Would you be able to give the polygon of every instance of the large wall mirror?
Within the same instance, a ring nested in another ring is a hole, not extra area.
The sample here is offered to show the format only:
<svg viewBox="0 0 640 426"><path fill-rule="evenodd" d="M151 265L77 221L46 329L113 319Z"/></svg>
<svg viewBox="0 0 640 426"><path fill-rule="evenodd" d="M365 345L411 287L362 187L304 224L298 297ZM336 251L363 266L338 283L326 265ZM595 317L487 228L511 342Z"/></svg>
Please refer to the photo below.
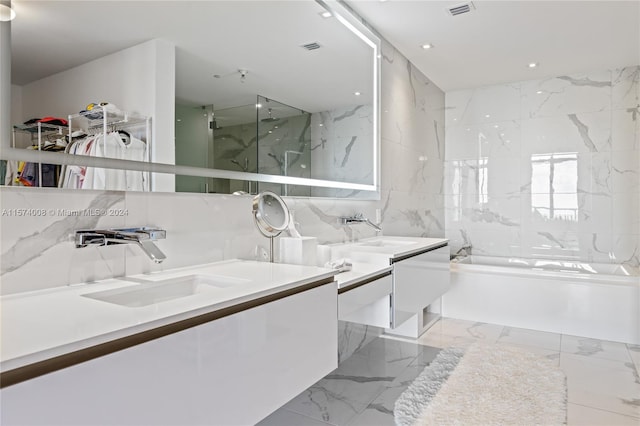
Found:
<svg viewBox="0 0 640 426"><path fill-rule="evenodd" d="M11 24L11 128L3 128L2 158L14 163L17 159L35 165L36 186L221 193L271 191L290 196L310 196L376 198L379 186L379 89L380 41L339 1L304 0L300 1L43 1L13 2L18 16ZM124 187L92 187L86 182L70 184L69 171L79 166L104 172L95 182L129 179ZM60 165L54 186L41 165ZM44 117L63 118L72 124L55 121L33 122ZM2 97L10 90L2 86Z"/></svg>

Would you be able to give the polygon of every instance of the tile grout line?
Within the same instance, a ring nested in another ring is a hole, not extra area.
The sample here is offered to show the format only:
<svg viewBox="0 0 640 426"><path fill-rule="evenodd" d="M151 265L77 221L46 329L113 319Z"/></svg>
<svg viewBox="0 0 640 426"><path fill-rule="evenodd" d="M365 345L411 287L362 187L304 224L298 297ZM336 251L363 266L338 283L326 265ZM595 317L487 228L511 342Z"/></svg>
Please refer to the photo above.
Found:
<svg viewBox="0 0 640 426"><path fill-rule="evenodd" d="M582 404L574 402L571 402L567 401L567 405L571 404L603 412L608 413L614 414L632 419L640 419L640 413L638 416L632 415L627 414L600 408L589 405Z"/></svg>
<svg viewBox="0 0 640 426"><path fill-rule="evenodd" d="M640 377L640 364L636 362L635 358L633 357L632 352L629 346L631 346L629 344L625 344L626 350L627 348L627 353L629 357L631 360L631 364L634 366L636 373L637 376Z"/></svg>
<svg viewBox="0 0 640 426"><path fill-rule="evenodd" d="M326 421L315 418L308 415L289 408L285 408L283 407L285 406L281 407L277 410L276 411L282 410L290 412L303 417L308 418L314 421L323 423L332 426L343 426L335 423L330 423Z"/></svg>
<svg viewBox="0 0 640 426"><path fill-rule="evenodd" d="M319 420L301 413L291 410L287 408L281 408L285 411L301 416L310 420L324 424L330 426L341 426L336 424L324 421L325 420Z"/></svg>

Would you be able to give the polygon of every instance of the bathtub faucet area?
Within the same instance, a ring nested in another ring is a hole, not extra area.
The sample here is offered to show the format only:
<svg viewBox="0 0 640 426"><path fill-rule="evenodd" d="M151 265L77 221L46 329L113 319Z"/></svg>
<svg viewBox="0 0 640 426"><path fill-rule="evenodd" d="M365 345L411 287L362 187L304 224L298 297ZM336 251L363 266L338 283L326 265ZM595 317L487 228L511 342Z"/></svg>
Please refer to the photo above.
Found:
<svg viewBox="0 0 640 426"><path fill-rule="evenodd" d="M472 247L469 243L468 245L463 246L454 254L450 255L450 260L452 260L466 257L472 255Z"/></svg>
<svg viewBox="0 0 640 426"><path fill-rule="evenodd" d="M166 238L166 231L161 229L146 227L138 227L134 228L109 229L101 230L79 230L75 232L75 248L82 248L91 245L96 245L100 246L118 244L136 244L143 250L148 257L156 263L160 263L166 259L166 255L154 244L154 241Z"/></svg>

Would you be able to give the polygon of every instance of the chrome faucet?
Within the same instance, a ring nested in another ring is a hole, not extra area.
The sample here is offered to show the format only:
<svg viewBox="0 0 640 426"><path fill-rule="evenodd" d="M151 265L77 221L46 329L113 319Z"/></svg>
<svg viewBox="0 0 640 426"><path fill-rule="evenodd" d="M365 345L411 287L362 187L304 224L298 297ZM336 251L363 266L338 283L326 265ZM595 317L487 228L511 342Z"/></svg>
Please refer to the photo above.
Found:
<svg viewBox="0 0 640 426"><path fill-rule="evenodd" d="M342 225L348 225L358 223L364 223L370 226L380 233L382 229L379 225L372 222L361 213L356 214L356 215L348 217L338 217L338 223Z"/></svg>
<svg viewBox="0 0 640 426"><path fill-rule="evenodd" d="M470 256L472 253L472 247L469 243L469 245L462 246L455 254L454 256L459 256L464 252L465 257L466 256Z"/></svg>
<svg viewBox="0 0 640 426"><path fill-rule="evenodd" d="M75 248L82 248L91 245L98 245L100 246L118 244L136 244L144 251L146 255L156 263L160 263L166 259L166 255L152 242L157 240L166 238L166 230L147 227L138 227L136 228L128 228L97 230L79 230L75 232Z"/></svg>

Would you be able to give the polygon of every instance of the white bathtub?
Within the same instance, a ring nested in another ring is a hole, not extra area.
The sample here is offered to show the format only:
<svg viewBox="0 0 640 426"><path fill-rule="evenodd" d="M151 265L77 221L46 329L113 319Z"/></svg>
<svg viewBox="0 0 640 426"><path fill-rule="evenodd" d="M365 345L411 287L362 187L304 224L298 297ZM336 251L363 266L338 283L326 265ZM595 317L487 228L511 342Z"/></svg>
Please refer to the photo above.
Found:
<svg viewBox="0 0 640 426"><path fill-rule="evenodd" d="M491 323L636 344L640 344L640 274L637 268L621 265L533 259L468 256L451 263L451 289L442 297L442 316Z"/></svg>

